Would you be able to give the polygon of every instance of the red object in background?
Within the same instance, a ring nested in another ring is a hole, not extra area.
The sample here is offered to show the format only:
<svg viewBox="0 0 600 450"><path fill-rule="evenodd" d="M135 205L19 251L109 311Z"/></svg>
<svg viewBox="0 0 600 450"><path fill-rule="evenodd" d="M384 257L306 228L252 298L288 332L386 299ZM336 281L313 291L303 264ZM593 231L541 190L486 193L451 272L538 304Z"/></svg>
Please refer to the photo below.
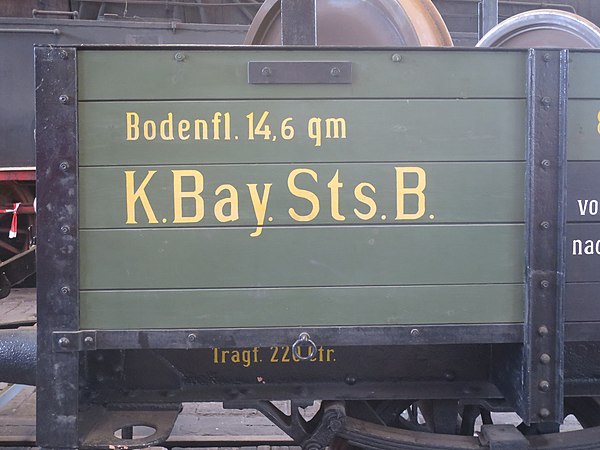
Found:
<svg viewBox="0 0 600 450"><path fill-rule="evenodd" d="M0 181L35 181L36 177L36 173L34 169L17 169L13 170L6 170L0 171Z"/></svg>

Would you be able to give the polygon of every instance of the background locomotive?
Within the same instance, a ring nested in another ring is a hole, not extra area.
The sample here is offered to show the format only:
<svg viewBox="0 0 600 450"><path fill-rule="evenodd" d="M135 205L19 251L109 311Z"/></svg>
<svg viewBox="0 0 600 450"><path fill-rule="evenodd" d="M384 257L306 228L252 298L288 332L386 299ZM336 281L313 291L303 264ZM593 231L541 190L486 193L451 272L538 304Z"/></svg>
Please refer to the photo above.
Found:
<svg viewBox="0 0 600 450"><path fill-rule="evenodd" d="M391 365L376 375L346 366L334 371L305 372L317 377L316 383L302 385L302 377L289 370L273 374L280 384L295 388L291 415L287 416L260 399L261 392L236 390L236 384L248 385L247 374L237 366L230 374L218 373L215 386L196 368L185 365L191 351L197 358L252 364L253 353L235 355L234 350L215 348L208 355L202 333L185 332L190 351L174 350L165 342L154 345L141 341L121 349L113 342L96 345L94 339L102 335L81 335L81 346L94 344L81 362L81 369L90 385L85 389L86 400L97 407L102 401L127 404L122 398L141 392L144 399L131 400L147 408L149 403L163 404L154 411L139 411L138 423L160 424L159 415L172 416L172 406L185 397L184 391L200 384L207 390L191 395L195 399L227 399L228 407L252 407L260 410L297 441L309 448L317 448L337 432L345 441L372 448L401 448L475 448L472 440L407 435L406 439L417 439L413 444L386 443L385 432L372 422L408 431L421 431L472 436L476 417L489 424L492 412L511 410L514 399L504 402L485 380L490 378L509 393L513 387L503 386L502 376L515 377L514 361L519 356L519 325L502 329L482 346L456 328L451 333L420 337L422 332L435 334L435 328L418 327L407 330L416 346L397 347L398 342L374 339L381 344L363 348L355 344L336 350L339 357L350 361L356 349L365 351L361 358L362 368L387 358ZM254 3L231 3L197 2L190 6L181 2L159 2L123 2L78 2L73 5L55 4L51 14L36 11L33 19L6 19L4 31L28 48L42 36L55 40L50 44L95 43L241 43L246 38L246 30L259 5ZM17 114L22 101L35 86L33 82L20 90L14 87L27 77L21 76L4 77L1 94L10 99L11 94L21 92L18 103L10 100L5 113L10 154L4 173L5 210L21 201L24 213L32 211L34 169L32 127L28 130L21 125L33 119L33 106L21 115ZM571 382L566 411L575 414L583 426L597 425L598 408L595 398L595 344L583 342L588 338L595 339L593 328L576 325L585 319L593 321L589 310L584 313L570 310L571 340L565 352ZM437 4L456 45L473 45L494 22L489 15L496 12L493 2L439 2ZM395 372L410 383L410 389L422 388L409 393L395 393L385 401L380 391L374 400L364 390L341 406L339 402L325 403L314 421L306 422L297 414L305 398L346 399L347 388L328 383L341 377L346 386L370 382L393 389ZM481 440L481 445L544 448L593 448L591 433L578 435L564 445L560 440L532 438L528 441L510 431L499 437L493 435L497 428ZM2 247L14 255L31 244L33 220L29 215L29 222L20 219L17 234L22 242L8 241ZM269 43L269 32L276 22L268 13L275 3L270 1L260 21L253 26L253 43ZM560 9L579 13L597 22L591 3L581 1L553 5ZM521 428L525 434L556 432L556 421L527 422ZM415 34L425 42L437 41L440 45L450 45L444 32L431 27ZM500 2L500 16L549 5ZM396 45L410 43L410 27L398 31ZM65 335L51 345L70 352L72 343ZM153 23L125 19L150 16L169 21ZM436 21L436 15L426 8L426 2L413 2L423 8L419 11ZM253 341L234 332L237 347ZM140 373L151 369L158 373L150 380L144 380ZM328 348L316 356L324 361L333 358ZM12 226L13 213L5 215L6 231ZM151 441L135 442L123 437L126 445L143 445ZM553 413L542 409L538 412L543 420ZM466 390L457 403L455 389ZM551 387L541 383L538 390L546 393ZM12 54L18 47L13 43L5 49ZM153 337L142 332L137 335L140 340ZM163 392L171 401L156 399ZM5 85L4 79L14 80L15 84ZM545 353L538 358L548 365ZM305 337L298 345L304 345L311 338ZM272 397L289 398L283 392ZM439 392L428 392L431 387L439 387ZM186 369L178 375L173 368ZM129 425L119 422L125 432ZM539 327L540 336L548 332ZM63 295L68 296L70 291L65 287ZM60 169L68 172L69 164ZM27 36L33 31L36 37Z"/></svg>

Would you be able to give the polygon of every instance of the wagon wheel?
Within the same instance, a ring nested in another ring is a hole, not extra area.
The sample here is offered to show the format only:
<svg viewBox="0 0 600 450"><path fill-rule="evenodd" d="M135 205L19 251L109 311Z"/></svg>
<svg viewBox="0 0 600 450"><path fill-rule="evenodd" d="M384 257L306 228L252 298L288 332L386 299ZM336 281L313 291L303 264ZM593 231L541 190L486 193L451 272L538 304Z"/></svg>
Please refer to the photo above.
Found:
<svg viewBox="0 0 600 450"><path fill-rule="evenodd" d="M0 214L0 261L4 261L30 248L35 222L35 216L32 214L24 214L18 215L18 225L17 236L11 239L8 235L11 225L13 214L11 213ZM32 205L34 198L33 189L29 186L17 183L5 183L0 186L0 207L10 207L14 203L19 202L23 204Z"/></svg>
<svg viewBox="0 0 600 450"><path fill-rule="evenodd" d="M346 403L348 415L343 430L330 446L330 450L354 450L359 449L388 450L482 450L490 448L486 440L474 435L475 419L480 416L484 425L492 424L490 411L475 405L469 405L456 408L457 414L453 417L451 404L459 402L435 401L404 402L400 401L366 402L351 401ZM596 450L600 441L600 399L587 397L567 399L565 403L565 415L573 414L582 426L584 430L550 434L537 434L534 427L523 431L523 448L534 450ZM406 406L400 415L396 415L399 410Z"/></svg>

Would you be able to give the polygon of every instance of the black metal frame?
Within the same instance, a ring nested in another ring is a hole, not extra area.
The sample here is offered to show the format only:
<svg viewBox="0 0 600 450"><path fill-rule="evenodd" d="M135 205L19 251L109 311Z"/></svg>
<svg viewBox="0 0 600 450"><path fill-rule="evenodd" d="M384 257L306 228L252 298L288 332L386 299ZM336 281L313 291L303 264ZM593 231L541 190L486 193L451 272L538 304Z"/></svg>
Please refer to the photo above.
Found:
<svg viewBox="0 0 600 450"><path fill-rule="evenodd" d="M40 447L77 447L79 442L78 422L79 392L79 353L61 353L53 351L52 333L58 330L71 331L79 329L79 271L78 200L77 79L77 54L74 48L39 47L35 49L36 122L37 172L37 186L38 203L37 220L40 225L38 233L37 265L42 268L37 279L38 354L37 401L37 442Z"/></svg>

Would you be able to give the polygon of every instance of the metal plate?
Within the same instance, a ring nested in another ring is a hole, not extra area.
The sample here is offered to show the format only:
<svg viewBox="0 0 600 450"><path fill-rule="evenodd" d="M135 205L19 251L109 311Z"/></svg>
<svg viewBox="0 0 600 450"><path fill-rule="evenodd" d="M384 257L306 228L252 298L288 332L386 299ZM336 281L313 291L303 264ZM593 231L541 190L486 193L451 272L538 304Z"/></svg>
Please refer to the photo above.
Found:
<svg viewBox="0 0 600 450"><path fill-rule="evenodd" d="M504 21L492 29L478 42L477 47L528 48L542 47L547 48L600 48L600 28L581 16L563 11L547 9L530 11L516 15Z"/></svg>
<svg viewBox="0 0 600 450"><path fill-rule="evenodd" d="M317 4L317 45L380 46L452 46L452 39L439 13L430 0L350 0L342 2L334 0L320 0ZM281 0L266 0L253 21L245 41L248 45L281 45Z"/></svg>

